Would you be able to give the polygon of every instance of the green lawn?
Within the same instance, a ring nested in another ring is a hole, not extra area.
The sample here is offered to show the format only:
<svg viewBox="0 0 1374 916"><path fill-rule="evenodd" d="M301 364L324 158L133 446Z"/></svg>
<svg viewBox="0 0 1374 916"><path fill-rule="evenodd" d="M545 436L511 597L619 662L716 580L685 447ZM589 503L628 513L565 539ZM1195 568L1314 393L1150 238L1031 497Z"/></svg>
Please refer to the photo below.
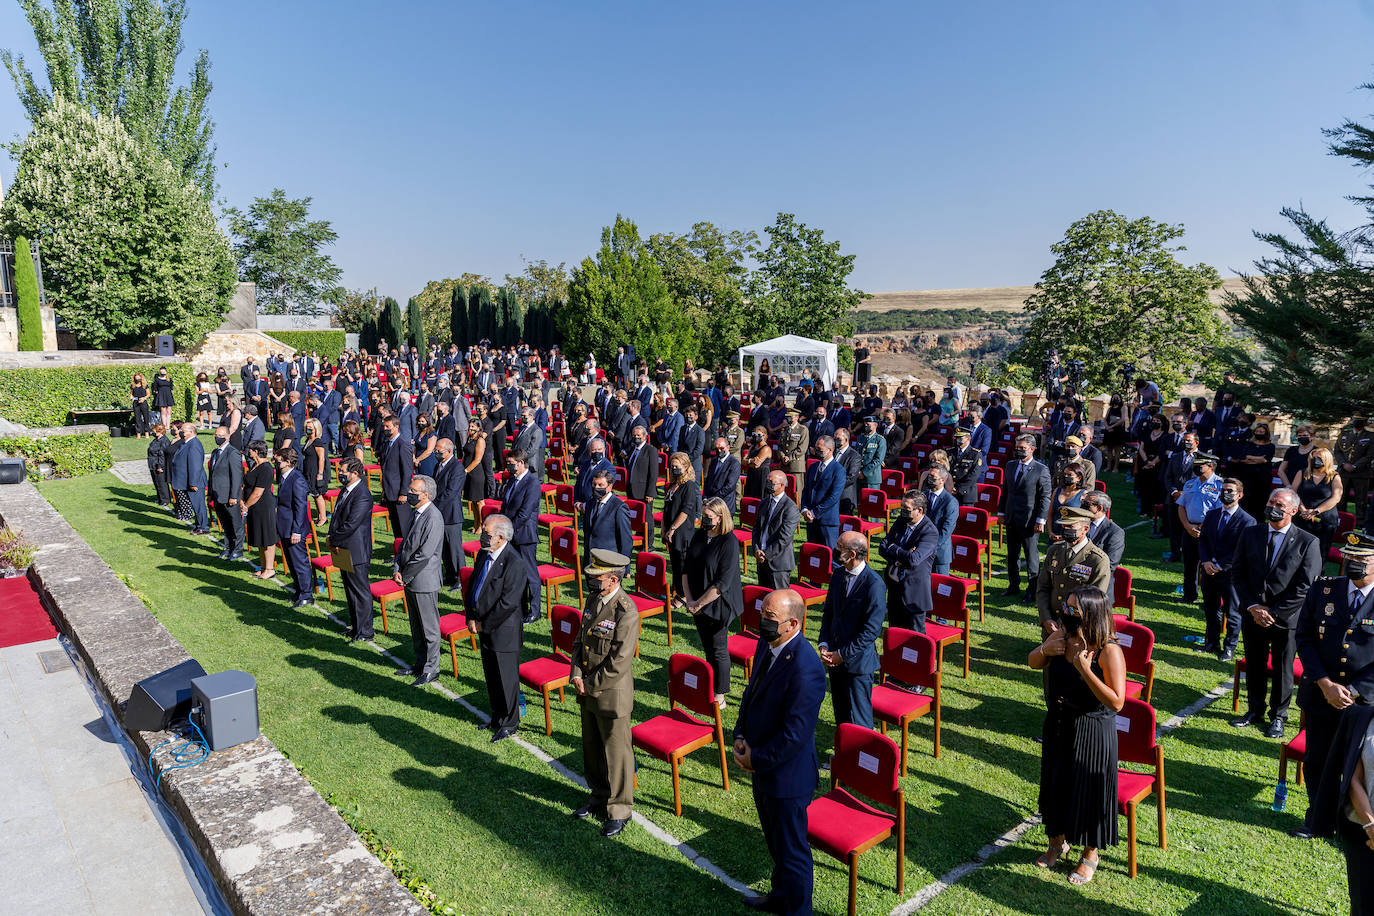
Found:
<svg viewBox="0 0 1374 916"><path fill-rule="evenodd" d="M567 816L582 792L509 741L493 748L465 710L436 692L411 689L374 651L348 647L318 611L289 611L282 590L249 578L246 566L217 566L207 543L188 534L150 501L151 487L131 487L106 474L84 479L44 483L41 490L207 669L241 668L258 677L263 729L320 790L359 805L362 821L396 849L444 896L469 912L670 913L743 910L729 891L635 825L613 842ZM1045 840L1039 828L926 907L936 913L1086 912L1106 904L1116 913L1344 913L1346 880L1335 847L1287 838L1306 806L1305 792L1293 785L1285 814L1269 810L1277 769L1277 742L1227 727L1231 703L1223 698L1165 739L1169 849L1157 849L1153 801L1140 808L1139 878L1126 877L1125 819L1120 847L1107 851L1094 883L1080 889L1032 865ZM907 790L906 888L895 892L895 859L890 841L860 859L859 909L885 913L1035 811L1043 705L1039 675L1024 664L1038 634L1034 611L997 597L1006 580L995 577L986 621L975 624L972 677L963 681L952 649L944 687L943 756L930 757L931 722L914 724ZM683 766L683 816L674 817L668 767L641 756L636 808L738 880L765 888L770 865L754 815L746 773L732 769L730 791L722 791L714 749L703 749ZM1161 545L1145 525L1130 532L1125 564L1136 573L1137 619L1154 628L1158 641L1154 701L1161 723L1218 684L1230 669L1182 642L1183 635L1201 632L1200 614L1172 600L1180 568L1160 563ZM637 669L636 721L663 712L667 646L662 617L647 621ZM537 695L520 734L575 771L582 769L575 703L555 704L553 737L544 737ZM843 913L847 899L847 875L839 863L817 854L816 905L820 912ZM445 647L443 684L485 709L480 660L461 645L456 683ZM409 630L402 611L378 644L410 659ZM685 614L675 619L675 650L700 654L700 646ZM527 630L527 658L547 649L548 625L542 622ZM1123 481L1112 480L1122 524L1136 520ZM817 737L828 748L834 721L827 701ZM743 685L739 675L732 681L730 722ZM383 576L390 551L382 547L373 577ZM346 615L340 589L332 610ZM440 610L457 608L446 593Z"/></svg>

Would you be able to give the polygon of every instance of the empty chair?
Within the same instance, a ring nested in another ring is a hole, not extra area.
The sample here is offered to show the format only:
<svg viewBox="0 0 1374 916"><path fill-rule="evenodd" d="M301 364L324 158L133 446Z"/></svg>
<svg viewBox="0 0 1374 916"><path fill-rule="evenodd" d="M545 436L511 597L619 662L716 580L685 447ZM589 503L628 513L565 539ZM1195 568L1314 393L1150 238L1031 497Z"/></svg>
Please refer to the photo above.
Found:
<svg viewBox="0 0 1374 916"><path fill-rule="evenodd" d="M742 590L743 610L740 619L740 633L728 636L727 647L732 664L741 665L745 670L746 680L752 675L752 665L760 636L758 631L763 599L770 593L771 589L755 585L745 585Z"/></svg>
<svg viewBox="0 0 1374 916"><path fill-rule="evenodd" d="M720 707L716 702L712 667L702 658L684 654L675 654L670 657L668 691L670 712L653 718L632 728L632 745L659 759L668 761L671 766L675 814L681 815L680 779L679 768L681 760L688 754L715 741L718 745L723 788L729 789L726 749ZM691 711L707 718L699 720Z"/></svg>
<svg viewBox="0 0 1374 916"><path fill-rule="evenodd" d="M939 648L938 663L942 666L944 645L963 640L963 677L968 679L971 647L970 618L967 608L968 581L956 576L931 574L932 609L928 617L948 620L952 624L942 624L932 620L926 624L926 633L934 639Z"/></svg>
<svg viewBox="0 0 1374 916"><path fill-rule="evenodd" d="M1112 615L1118 641L1123 653L1127 673L1141 676L1144 682L1127 679L1125 686L1127 697L1138 697L1149 703L1151 698L1155 669L1152 653L1155 637L1152 631L1143 625L1131 621L1123 615Z"/></svg>
<svg viewBox="0 0 1374 916"><path fill-rule="evenodd" d="M916 631L890 627L885 630L883 640L884 649L880 661L881 682L874 687L872 697L874 716L885 735L887 724L899 725L902 731L901 750L901 774L905 777L910 722L933 711L933 757L940 757L941 711L940 671L937 662L937 647L930 637ZM894 680L913 687L924 687L929 693L922 693L894 684Z"/></svg>
<svg viewBox="0 0 1374 916"><path fill-rule="evenodd" d="M672 644L671 589L668 580L667 559L661 555L653 552L641 551L636 554L634 589L626 592L639 610L641 635L644 618L665 615L669 648ZM640 653L636 642L636 658Z"/></svg>
<svg viewBox="0 0 1374 916"><path fill-rule="evenodd" d="M560 703L564 701L564 689L570 682L571 654L579 633L581 614L576 608L560 604L553 607L551 613L551 625L552 653L523 663L519 665L519 680L542 694L545 718L546 735L551 735L551 718L550 695L553 690L557 690Z"/></svg>
<svg viewBox="0 0 1374 916"><path fill-rule="evenodd" d="M1128 818L1128 842L1129 876L1134 879L1137 874L1136 842L1137 808L1139 803L1152 794L1156 794L1158 823L1159 848L1167 849L1164 769L1162 749L1157 743L1155 710L1141 699L1127 699L1121 711L1116 717L1118 756L1120 762L1153 767L1153 773L1145 773L1122 768L1118 770L1118 812Z"/></svg>

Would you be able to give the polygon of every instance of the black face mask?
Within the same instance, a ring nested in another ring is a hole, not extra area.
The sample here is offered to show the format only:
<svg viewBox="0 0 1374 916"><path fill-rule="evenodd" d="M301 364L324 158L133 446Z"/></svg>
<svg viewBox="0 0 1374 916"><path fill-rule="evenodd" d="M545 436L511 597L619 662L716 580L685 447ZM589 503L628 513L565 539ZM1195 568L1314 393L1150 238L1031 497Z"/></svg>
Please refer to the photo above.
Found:
<svg viewBox="0 0 1374 916"><path fill-rule="evenodd" d="M227 441L227 437L217 436L214 439L217 446L223 446Z"/></svg>
<svg viewBox="0 0 1374 916"><path fill-rule="evenodd" d="M1203 472L1203 465L1195 465L1193 468L1194 475L1198 476L1202 476Z"/></svg>
<svg viewBox="0 0 1374 916"><path fill-rule="evenodd" d="M1018 460L1024 461L1030 458L1032 453L1027 450L1018 450L1016 453Z"/></svg>
<svg viewBox="0 0 1374 916"><path fill-rule="evenodd" d="M1365 578L1367 571L1367 561L1363 559L1346 559L1344 562L1344 574L1351 579L1361 579Z"/></svg>
<svg viewBox="0 0 1374 916"><path fill-rule="evenodd" d="M780 637L780 626L778 621L768 618L761 618L759 624L759 632L762 639L771 644Z"/></svg>
<svg viewBox="0 0 1374 916"><path fill-rule="evenodd" d="M1299 445L1304 446L1308 445L1311 441L1311 436L1298 436L1296 441L1297 441Z"/></svg>
<svg viewBox="0 0 1374 916"><path fill-rule="evenodd" d="M1219 497L1220 501L1223 505L1229 506L1235 504L1237 500L1237 495L1231 491L1222 491Z"/></svg>
<svg viewBox="0 0 1374 916"><path fill-rule="evenodd" d="M482 531L479 536L479 542L482 549L490 550L492 543L492 535L485 531Z"/></svg>
<svg viewBox="0 0 1374 916"><path fill-rule="evenodd" d="M1353 428L1358 429L1363 429L1366 425L1366 420L1363 418L1357 418L1352 421Z"/></svg>
<svg viewBox="0 0 1374 916"><path fill-rule="evenodd" d="M1265 519L1271 522L1279 522L1283 520L1285 516L1285 510L1279 507L1270 505L1265 507L1264 512Z"/></svg>
<svg viewBox="0 0 1374 916"><path fill-rule="evenodd" d="M1315 470L1321 470L1324 466L1324 460L1319 458L1315 458L1310 461L1311 467Z"/></svg>
<svg viewBox="0 0 1374 916"><path fill-rule="evenodd" d="M598 501L604 498L609 494L610 490L606 488L593 488L593 493Z"/></svg>

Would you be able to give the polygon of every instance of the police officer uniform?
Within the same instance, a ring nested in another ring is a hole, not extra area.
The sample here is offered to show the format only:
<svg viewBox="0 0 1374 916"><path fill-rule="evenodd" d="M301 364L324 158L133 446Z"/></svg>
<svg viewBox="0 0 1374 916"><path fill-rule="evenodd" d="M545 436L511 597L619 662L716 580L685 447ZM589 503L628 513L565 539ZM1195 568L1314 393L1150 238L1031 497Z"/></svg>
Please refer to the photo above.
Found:
<svg viewBox="0 0 1374 916"><path fill-rule="evenodd" d="M806 471L806 458L809 445L809 432L798 420L801 412L795 407L789 407L786 412L789 419L789 425L780 431L778 438L779 449L782 454L782 470L796 478L797 492L801 490L802 476Z"/></svg>
<svg viewBox="0 0 1374 916"><path fill-rule="evenodd" d="M1208 512L1220 505L1220 497L1223 481L1216 469L1219 462L1217 456L1199 450L1193 455L1192 466L1195 476L1185 481L1176 502L1177 511L1193 525L1199 532ZM1199 563L1199 537L1190 536L1186 531L1181 531L1180 543L1183 565L1183 601L1191 605L1197 601L1197 575ZM1214 473L1205 478L1200 474L1204 465L1210 465ZM1182 530L1180 517L1179 526Z"/></svg>
<svg viewBox="0 0 1374 916"><path fill-rule="evenodd" d="M973 506L977 501L977 486L982 480L983 463L984 457L980 450L969 446L971 433L967 427L958 427L954 433L956 448L950 467L950 473L954 480L960 506Z"/></svg>
<svg viewBox="0 0 1374 916"><path fill-rule="evenodd" d="M1345 499L1354 499L1356 518L1365 512L1371 485L1371 475L1374 471L1370 461L1374 456L1374 448L1371 444L1371 435L1365 424L1366 420L1362 415L1352 419L1352 424L1340 433L1334 452L1334 457L1344 488ZM1353 470L1348 471L1343 468L1344 464L1352 464Z"/></svg>
<svg viewBox="0 0 1374 916"><path fill-rule="evenodd" d="M1317 682L1326 678L1349 689L1356 704L1374 704L1374 581L1360 588L1349 575L1317 579L1308 591L1296 625L1296 647L1304 669L1296 700L1306 715L1307 744L1304 761L1311 812L1316 809L1316 794L1342 711L1332 707ZM1364 564L1368 573L1374 574L1374 537L1351 531L1341 551L1347 566ZM1297 830L1294 835L1307 835L1306 827Z"/></svg>
<svg viewBox="0 0 1374 916"><path fill-rule="evenodd" d="M614 837L631 817L633 806L634 759L631 741L631 719L634 689L632 667L641 625L637 606L620 586L609 596L594 594L582 616L579 633L571 654L570 682L582 681L584 691L578 695L581 717L584 772L590 794L588 801L573 814L580 818L602 813L608 820L601 834ZM593 549L584 574L589 577L613 574L621 577L633 561L621 554L601 548Z"/></svg>
<svg viewBox="0 0 1374 916"><path fill-rule="evenodd" d="M873 416L865 417L864 434L860 436L859 449L861 460L861 473L865 487L872 489L881 489L883 468L887 450L886 438L877 433L877 418Z"/></svg>
<svg viewBox="0 0 1374 916"><path fill-rule="evenodd" d="M732 424L731 420L738 420L739 413L733 410L729 410L724 413L726 425L719 435L726 440L729 452L737 460L742 461L742 455L747 436L744 427L736 423Z"/></svg>
<svg viewBox="0 0 1374 916"><path fill-rule="evenodd" d="M1107 555L1087 537L1085 528L1084 537L1073 545L1066 539L1051 543L1040 566L1036 592L1038 615L1042 625L1055 618L1065 605L1069 593L1080 587L1091 585L1108 594L1111 581L1111 564ZM1090 525L1093 517L1089 510L1078 507L1062 506L1059 510L1059 523Z"/></svg>

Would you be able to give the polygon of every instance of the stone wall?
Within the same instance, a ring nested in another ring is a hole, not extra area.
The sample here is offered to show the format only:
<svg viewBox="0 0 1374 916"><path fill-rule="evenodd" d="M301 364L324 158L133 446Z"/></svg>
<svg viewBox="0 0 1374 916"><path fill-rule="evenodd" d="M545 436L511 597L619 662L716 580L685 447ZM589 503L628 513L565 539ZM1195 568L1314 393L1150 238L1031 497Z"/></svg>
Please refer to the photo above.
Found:
<svg viewBox="0 0 1374 916"><path fill-rule="evenodd" d="M18 352L18 327L17 308L0 307L0 352ZM43 333L43 351L52 352L58 350L58 341L55 312L51 307L41 306L40 311Z"/></svg>
<svg viewBox="0 0 1374 916"><path fill-rule="evenodd" d="M240 331L257 327L256 284L240 282L231 300L229 311L216 331Z"/></svg>
<svg viewBox="0 0 1374 916"><path fill-rule="evenodd" d="M203 763L188 769L165 769L172 762L165 748L153 760L162 774L163 791L235 913L241 916L297 916L301 914L383 913L398 916L426 916L427 911L365 847L350 829L265 736L212 755ZM186 651L44 499L31 484L0 486L0 522L23 530L40 548L30 573L57 627L71 640L103 696L124 726L123 706L136 682L189 659ZM144 758L171 733L128 732Z"/></svg>

